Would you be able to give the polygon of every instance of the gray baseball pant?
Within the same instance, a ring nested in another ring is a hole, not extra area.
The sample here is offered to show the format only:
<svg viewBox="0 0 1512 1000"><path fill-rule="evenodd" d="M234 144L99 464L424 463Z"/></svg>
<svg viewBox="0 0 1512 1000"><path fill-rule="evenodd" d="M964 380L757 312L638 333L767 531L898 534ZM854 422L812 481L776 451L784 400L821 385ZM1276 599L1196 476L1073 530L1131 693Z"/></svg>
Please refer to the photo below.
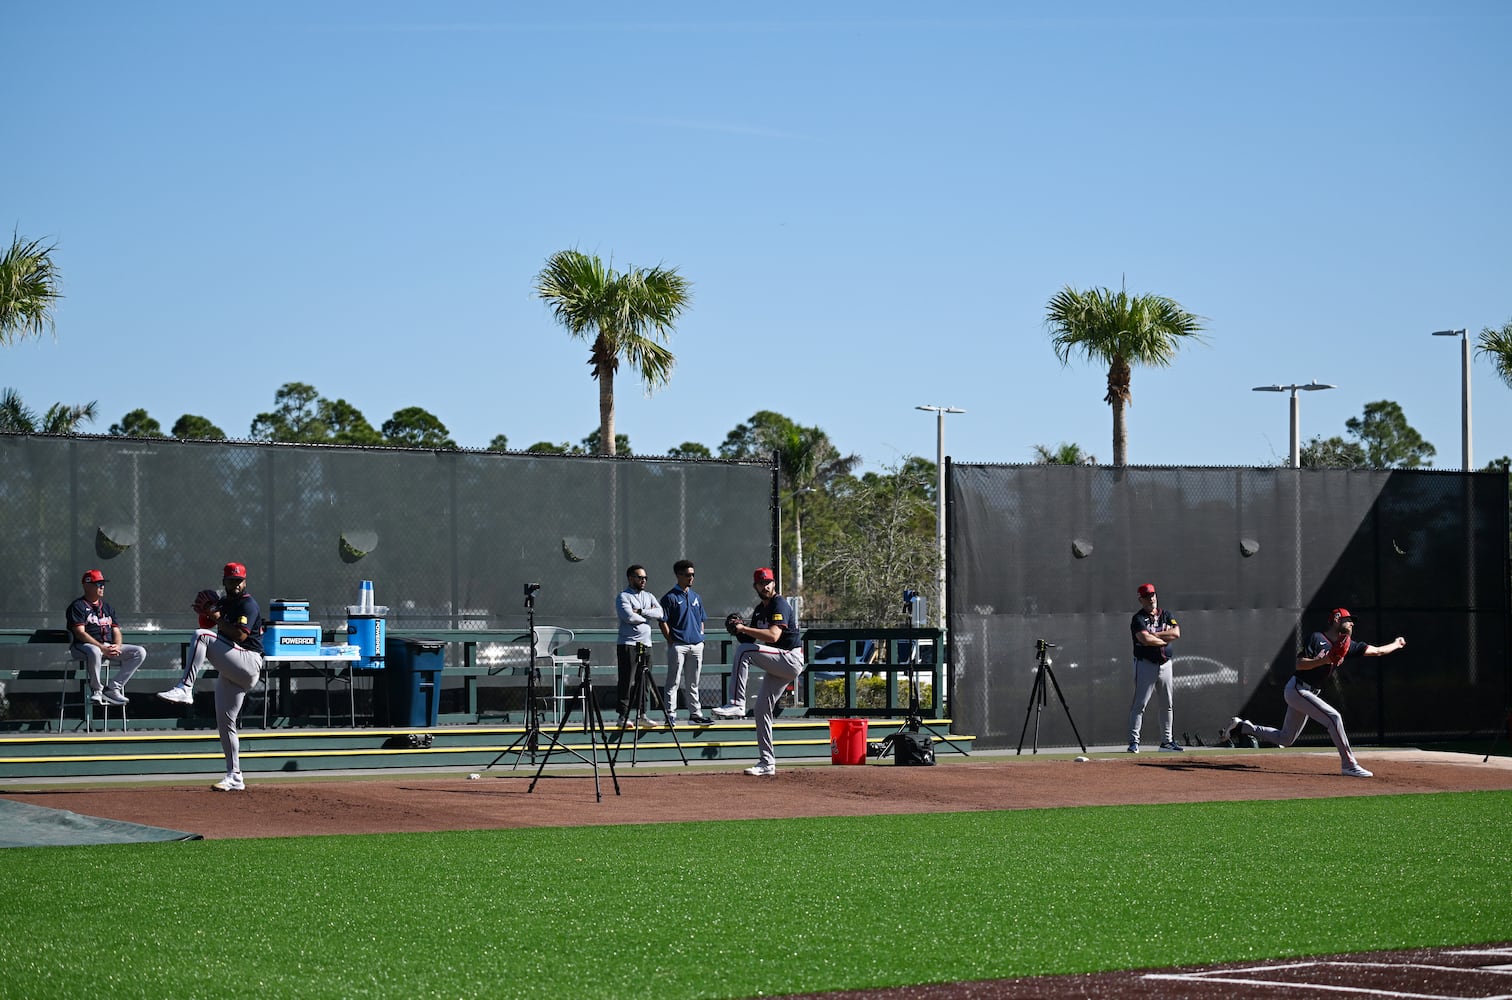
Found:
<svg viewBox="0 0 1512 1000"><path fill-rule="evenodd" d="M84 661L91 691L96 692L102 690L102 682L101 671L103 659L101 647L87 643L72 643L71 648L73 655ZM120 656L115 658L119 664L113 683L123 689L128 681L140 667L145 660L146 652L142 646L122 643Z"/></svg>
<svg viewBox="0 0 1512 1000"><path fill-rule="evenodd" d="M1341 714L1314 692L1301 689L1294 675L1285 686L1283 696L1288 708L1281 728L1264 727L1245 722L1238 728L1241 733L1247 728L1256 738L1283 747L1293 745L1310 718L1324 726L1340 755L1342 767L1358 766L1346 733Z"/></svg>
<svg viewBox="0 0 1512 1000"><path fill-rule="evenodd" d="M737 654L737 665L740 675L740 694L743 698L746 672L751 664L759 667L765 671L755 710L755 719L758 747L758 764L775 766L773 719L777 704L789 684L800 676L805 667L803 649L782 650L774 647L743 644Z"/></svg>
<svg viewBox="0 0 1512 1000"><path fill-rule="evenodd" d="M218 633L204 629L197 629L192 643L190 656L184 667L179 683L184 686L192 688L199 673L206 661L208 645L218 637Z"/></svg>
<svg viewBox="0 0 1512 1000"><path fill-rule="evenodd" d="M668 718L674 717L677 710L677 692L680 687L685 693L690 715L702 714L699 689L704 649L704 644L668 644L668 666L664 690L664 704Z"/></svg>
<svg viewBox="0 0 1512 1000"><path fill-rule="evenodd" d="M239 647L223 637L217 636L207 644L207 657L218 673L215 691L215 705L218 731L227 767L227 774L240 774L237 722L247 694L258 682L263 664L261 653Z"/></svg>
<svg viewBox="0 0 1512 1000"><path fill-rule="evenodd" d="M1135 658L1135 690L1129 718L1130 733L1129 740L1131 744L1139 744L1144 713L1153 693L1159 691L1162 710L1163 742L1172 742L1174 717L1173 700L1173 675L1169 659L1159 664Z"/></svg>

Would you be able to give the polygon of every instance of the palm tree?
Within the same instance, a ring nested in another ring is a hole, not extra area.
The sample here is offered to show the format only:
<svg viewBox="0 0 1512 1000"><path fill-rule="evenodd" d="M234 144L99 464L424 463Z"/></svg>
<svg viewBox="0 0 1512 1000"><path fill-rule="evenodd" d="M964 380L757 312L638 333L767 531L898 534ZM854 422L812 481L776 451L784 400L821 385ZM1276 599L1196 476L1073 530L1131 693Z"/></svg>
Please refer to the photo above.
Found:
<svg viewBox="0 0 1512 1000"><path fill-rule="evenodd" d="M620 275L595 256L567 249L551 256L536 279L536 294L549 303L555 317L573 337L591 341L589 367L599 386L599 447L602 455L615 455L614 402L614 378L623 357L644 381L648 394L669 381L675 359L665 342L677 319L691 301L691 284L675 270L659 266L647 269L632 268Z"/></svg>
<svg viewBox="0 0 1512 1000"><path fill-rule="evenodd" d="M1067 286L1049 301L1046 322L1057 357L1067 366L1073 351L1108 366L1106 401L1113 407L1113 466L1126 465L1127 437L1124 409L1131 401L1131 371L1133 364L1167 367L1183 342L1189 338L1201 342L1202 318L1188 312L1171 299L1151 294L1131 296L1123 289L1116 293L1104 288L1082 292Z"/></svg>
<svg viewBox="0 0 1512 1000"><path fill-rule="evenodd" d="M58 274L51 257L54 245L45 245L39 240L24 240L14 233L12 243L0 259L0 345L7 345L16 339L28 336L40 336L43 331L53 327L52 307L61 294L58 290Z"/></svg>
<svg viewBox="0 0 1512 1000"><path fill-rule="evenodd" d="M1035 464L1084 465L1096 465L1096 457L1082 452L1078 444L1061 442L1055 449L1042 444L1033 445Z"/></svg>
<svg viewBox="0 0 1512 1000"><path fill-rule="evenodd" d="M859 455L842 456L822 428L790 424L779 432L771 443L777 453L786 483L793 517L794 537L794 576L792 589L794 593L803 593L804 571L802 518L807 497L829 481L850 473L860 461Z"/></svg>
<svg viewBox="0 0 1512 1000"><path fill-rule="evenodd" d="M1497 330L1487 328L1483 329L1478 338L1477 353L1491 356L1498 375L1508 386L1512 388L1512 319Z"/></svg>
<svg viewBox="0 0 1512 1000"><path fill-rule="evenodd" d="M67 435L77 433L82 423L94 420L97 414L96 401L80 405L52 404L40 419L32 409L26 405L17 391L7 387L0 395L0 432L21 433L29 434L38 433Z"/></svg>

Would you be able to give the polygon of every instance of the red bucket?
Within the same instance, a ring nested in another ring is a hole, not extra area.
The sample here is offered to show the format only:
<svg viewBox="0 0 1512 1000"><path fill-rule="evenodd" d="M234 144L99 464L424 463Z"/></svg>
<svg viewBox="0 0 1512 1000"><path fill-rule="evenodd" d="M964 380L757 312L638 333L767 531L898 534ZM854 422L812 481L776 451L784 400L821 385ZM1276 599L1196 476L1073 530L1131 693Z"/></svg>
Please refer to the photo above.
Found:
<svg viewBox="0 0 1512 1000"><path fill-rule="evenodd" d="M866 763L868 719L831 719L830 725L832 765L860 765Z"/></svg>

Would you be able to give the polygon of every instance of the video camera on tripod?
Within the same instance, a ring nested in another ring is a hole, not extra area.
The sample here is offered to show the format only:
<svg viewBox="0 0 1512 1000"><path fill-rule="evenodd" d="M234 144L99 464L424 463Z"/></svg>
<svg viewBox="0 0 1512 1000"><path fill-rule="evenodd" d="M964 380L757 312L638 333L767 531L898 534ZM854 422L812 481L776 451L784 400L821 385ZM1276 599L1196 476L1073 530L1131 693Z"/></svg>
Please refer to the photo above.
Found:
<svg viewBox="0 0 1512 1000"><path fill-rule="evenodd" d="M1088 753L1053 670L1053 661L1047 653L1057 645L1040 638L1035 643L1037 667L1017 751L1021 755L1030 716L1034 716L1035 726L1033 752L1037 754L1040 724L1040 713L1047 703L1049 691L1053 688L1075 736L1084 753Z"/></svg>

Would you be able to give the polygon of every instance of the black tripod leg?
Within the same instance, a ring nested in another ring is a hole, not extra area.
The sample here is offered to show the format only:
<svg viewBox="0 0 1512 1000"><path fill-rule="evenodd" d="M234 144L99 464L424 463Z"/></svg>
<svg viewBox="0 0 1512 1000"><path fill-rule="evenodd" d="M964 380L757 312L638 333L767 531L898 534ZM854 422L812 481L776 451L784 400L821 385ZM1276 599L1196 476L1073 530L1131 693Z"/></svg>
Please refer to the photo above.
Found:
<svg viewBox="0 0 1512 1000"><path fill-rule="evenodd" d="M948 735L942 734L926 723L921 720L919 724L922 729L928 732L938 741L948 745L958 752L969 756L970 752L958 746L952 741Z"/></svg>
<svg viewBox="0 0 1512 1000"><path fill-rule="evenodd" d="M601 710L594 699L590 682L584 684L583 695L585 706L585 719L589 733L590 747L592 743L594 727L596 725L599 738L603 741L606 752L606 758L616 796L621 794L616 772L614 757L608 753L608 738L606 733ZM597 788L597 770L595 765L596 790Z"/></svg>
<svg viewBox="0 0 1512 1000"><path fill-rule="evenodd" d="M561 747L565 749L565 745L561 742L560 737L570 717L571 711L570 704L563 713L559 721L556 731L550 738L550 746L543 755L536 773L526 791L533 792L534 788L539 780L551 755L551 748ZM583 757L579 752L576 756Z"/></svg>
<svg viewBox="0 0 1512 1000"><path fill-rule="evenodd" d="M1016 753L1021 755L1028 726L1030 715L1034 712L1037 705L1042 704L1044 696L1044 668L1042 664L1037 670L1031 693ZM1037 754L1037 741L1038 727L1036 718L1036 736L1035 751Z"/></svg>
<svg viewBox="0 0 1512 1000"><path fill-rule="evenodd" d="M1060 687L1052 671L1047 667L1051 682L1054 686L1055 692L1066 714L1083 754L1089 753L1081 737Z"/></svg>
<svg viewBox="0 0 1512 1000"><path fill-rule="evenodd" d="M627 725L633 732L631 738L631 767L636 764L641 721L644 717L643 702L643 677L641 669L638 664L633 673L631 683L626 695L627 699L625 714L622 719L611 760L617 762L617 758L622 749Z"/></svg>
<svg viewBox="0 0 1512 1000"><path fill-rule="evenodd" d="M648 666L645 671L645 678L651 701L657 710L661 711L663 716L667 721L668 728L680 757L687 767L689 762L681 745L671 713L667 711L664 693L656 685Z"/></svg>
<svg viewBox="0 0 1512 1000"><path fill-rule="evenodd" d="M525 749L519 752L529 752L533 764L539 751L540 729L539 715L535 702L535 678L539 669L532 665L527 675L526 696L526 727L519 737L501 752L484 770L490 769L508 754L514 752L523 745ZM517 756L512 768L518 768L521 759Z"/></svg>

